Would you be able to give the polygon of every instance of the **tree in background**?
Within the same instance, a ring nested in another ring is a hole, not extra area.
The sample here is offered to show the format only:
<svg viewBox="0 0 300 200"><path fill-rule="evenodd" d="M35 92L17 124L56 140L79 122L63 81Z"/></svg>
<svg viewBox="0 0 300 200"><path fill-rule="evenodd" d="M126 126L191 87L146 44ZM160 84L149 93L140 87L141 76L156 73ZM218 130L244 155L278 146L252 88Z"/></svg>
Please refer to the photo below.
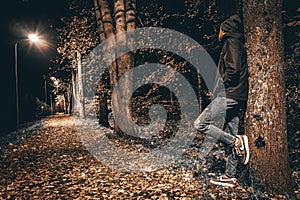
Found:
<svg viewBox="0 0 300 200"><path fill-rule="evenodd" d="M125 50L133 42L133 38L121 37L117 35L126 31L130 31L135 29L135 16L136 4L135 0L115 0L111 5L112 2L105 0L95 0L94 5L96 13L96 17L100 42L115 37L118 44L118 48L115 48L113 42L109 40L108 46L113 52ZM119 79L123 74L129 70L134 67L134 61L132 53L129 52L121 55L110 65L108 70L110 77L110 88L113 88ZM122 104L123 99L119 98L115 95L110 96L115 103L115 113L125 113L130 118L130 114L127 109L123 106L117 106ZM106 108L101 108L107 106L107 99L101 98L104 95L100 96L100 111L107 110ZM122 93L130 92L130 82L121 86ZM100 123L103 122L107 127L107 113L106 111L102 117L100 113ZM114 127L114 131L119 135L125 135L115 122Z"/></svg>
<svg viewBox="0 0 300 200"><path fill-rule="evenodd" d="M61 26L56 29L59 34L58 38L60 42L57 49L59 56L56 60L56 64L59 66L56 70L67 70L71 72L72 89L73 97L73 109L74 107L73 113L78 113L82 119L85 115L84 109L83 88L83 72L82 61L85 55L94 47L99 43L96 31L96 26L94 18L94 10L91 4L85 1L72 1L69 7L69 14L65 17L61 18Z"/></svg>

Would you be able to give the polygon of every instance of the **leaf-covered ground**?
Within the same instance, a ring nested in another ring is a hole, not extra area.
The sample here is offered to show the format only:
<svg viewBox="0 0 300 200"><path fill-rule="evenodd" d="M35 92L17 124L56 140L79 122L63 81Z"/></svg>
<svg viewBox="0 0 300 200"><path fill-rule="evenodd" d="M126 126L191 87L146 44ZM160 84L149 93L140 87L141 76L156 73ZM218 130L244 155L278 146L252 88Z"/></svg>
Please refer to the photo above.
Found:
<svg viewBox="0 0 300 200"><path fill-rule="evenodd" d="M196 154L192 146L188 156L180 161L167 167L152 172L136 173L117 170L103 164L92 156L82 143L76 131L73 117L69 116L47 118L29 127L9 134L0 138L0 199L263 199L288 199L285 195L273 196L270 194L264 194L250 187L244 187L240 186L233 189L210 185L209 179L220 175L224 169L224 160L222 160L223 151L217 148L206 158L200 161L195 160ZM299 171L294 171L293 175L297 185L296 192L299 199ZM103 131L109 131L104 128Z"/></svg>

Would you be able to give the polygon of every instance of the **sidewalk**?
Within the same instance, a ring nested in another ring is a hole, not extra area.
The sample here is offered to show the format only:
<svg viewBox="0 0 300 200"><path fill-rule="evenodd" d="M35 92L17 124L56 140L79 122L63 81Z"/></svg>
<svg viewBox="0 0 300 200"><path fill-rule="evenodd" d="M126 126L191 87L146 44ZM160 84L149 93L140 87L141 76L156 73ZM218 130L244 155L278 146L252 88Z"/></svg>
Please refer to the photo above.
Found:
<svg viewBox="0 0 300 200"><path fill-rule="evenodd" d="M254 196L253 189L240 187L232 189L226 189L209 185L207 179L218 175L216 168L221 167L214 164L209 165L203 161L200 170L196 177L192 168L185 165L180 165L164 168L153 172L137 173L130 173L113 169L97 161L87 150L80 140L77 134L73 116L55 116L46 119L22 130L17 131L14 135L18 134L15 140L12 136L10 141L0 143L1 150L0 161L0 199L250 199ZM213 160L206 160L208 162L212 164ZM218 161L221 165L224 163Z"/></svg>
<svg viewBox="0 0 300 200"><path fill-rule="evenodd" d="M182 178L186 176L187 172L179 170L175 174L165 173L161 171L145 174L130 174L112 169L100 163L85 149L76 133L73 117L53 117L46 120L42 127L37 126L21 132L18 140L13 141L2 147L3 154L0 158L0 198L5 199L125 199L136 198L146 199L155 196L163 198L165 196L172 195L174 197L186 197L186 199L193 199L199 192L199 186L196 180L192 180L192 174L190 174L191 180L183 180Z"/></svg>

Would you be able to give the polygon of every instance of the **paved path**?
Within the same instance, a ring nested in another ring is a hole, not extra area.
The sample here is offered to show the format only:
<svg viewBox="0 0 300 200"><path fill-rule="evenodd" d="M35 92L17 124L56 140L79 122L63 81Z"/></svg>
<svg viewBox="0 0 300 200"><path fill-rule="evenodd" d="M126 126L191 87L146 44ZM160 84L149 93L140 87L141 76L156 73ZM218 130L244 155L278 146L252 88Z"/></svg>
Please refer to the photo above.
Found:
<svg viewBox="0 0 300 200"><path fill-rule="evenodd" d="M19 141L12 142L2 148L3 153L0 163L0 198L7 199L148 199L155 199L155 197L162 199L177 198L193 199L198 194L199 186L196 180L182 179L187 176L187 172L178 170L178 173L170 173L163 170L154 173L136 174L129 174L112 169L98 162L86 149L82 144L79 137L77 136L73 118L71 117L56 117L47 119L42 127L32 128L28 130L23 130L20 134L24 136L18 138Z"/></svg>
<svg viewBox="0 0 300 200"><path fill-rule="evenodd" d="M201 173L201 176L195 176L190 168L182 166L164 168L153 172L137 173L132 173L116 170L102 164L98 161L90 154L82 143L77 135L73 117L69 116L47 118L39 122L28 128L13 133L0 143L0 199L162 199L250 199L254 194L250 187L246 189L240 187L233 189L227 189L220 187L214 187L207 184L208 176L216 176L213 170Z"/></svg>

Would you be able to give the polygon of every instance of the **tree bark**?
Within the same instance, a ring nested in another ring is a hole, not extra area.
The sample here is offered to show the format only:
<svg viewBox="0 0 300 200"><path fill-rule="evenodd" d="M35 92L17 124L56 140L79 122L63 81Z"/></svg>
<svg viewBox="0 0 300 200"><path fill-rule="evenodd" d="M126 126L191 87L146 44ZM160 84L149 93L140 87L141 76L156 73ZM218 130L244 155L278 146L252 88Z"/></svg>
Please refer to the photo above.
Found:
<svg viewBox="0 0 300 200"><path fill-rule="evenodd" d="M249 136L251 157L250 166L252 177L258 178L264 185L266 190L280 194L284 192L291 193L292 189L291 178L291 174L289 165L287 135L284 83L284 49L282 29L282 18L281 14L282 8L282 0L265 1L249 0L244 2L244 16L246 44L250 77L249 80L249 96L246 117L246 134Z"/></svg>

